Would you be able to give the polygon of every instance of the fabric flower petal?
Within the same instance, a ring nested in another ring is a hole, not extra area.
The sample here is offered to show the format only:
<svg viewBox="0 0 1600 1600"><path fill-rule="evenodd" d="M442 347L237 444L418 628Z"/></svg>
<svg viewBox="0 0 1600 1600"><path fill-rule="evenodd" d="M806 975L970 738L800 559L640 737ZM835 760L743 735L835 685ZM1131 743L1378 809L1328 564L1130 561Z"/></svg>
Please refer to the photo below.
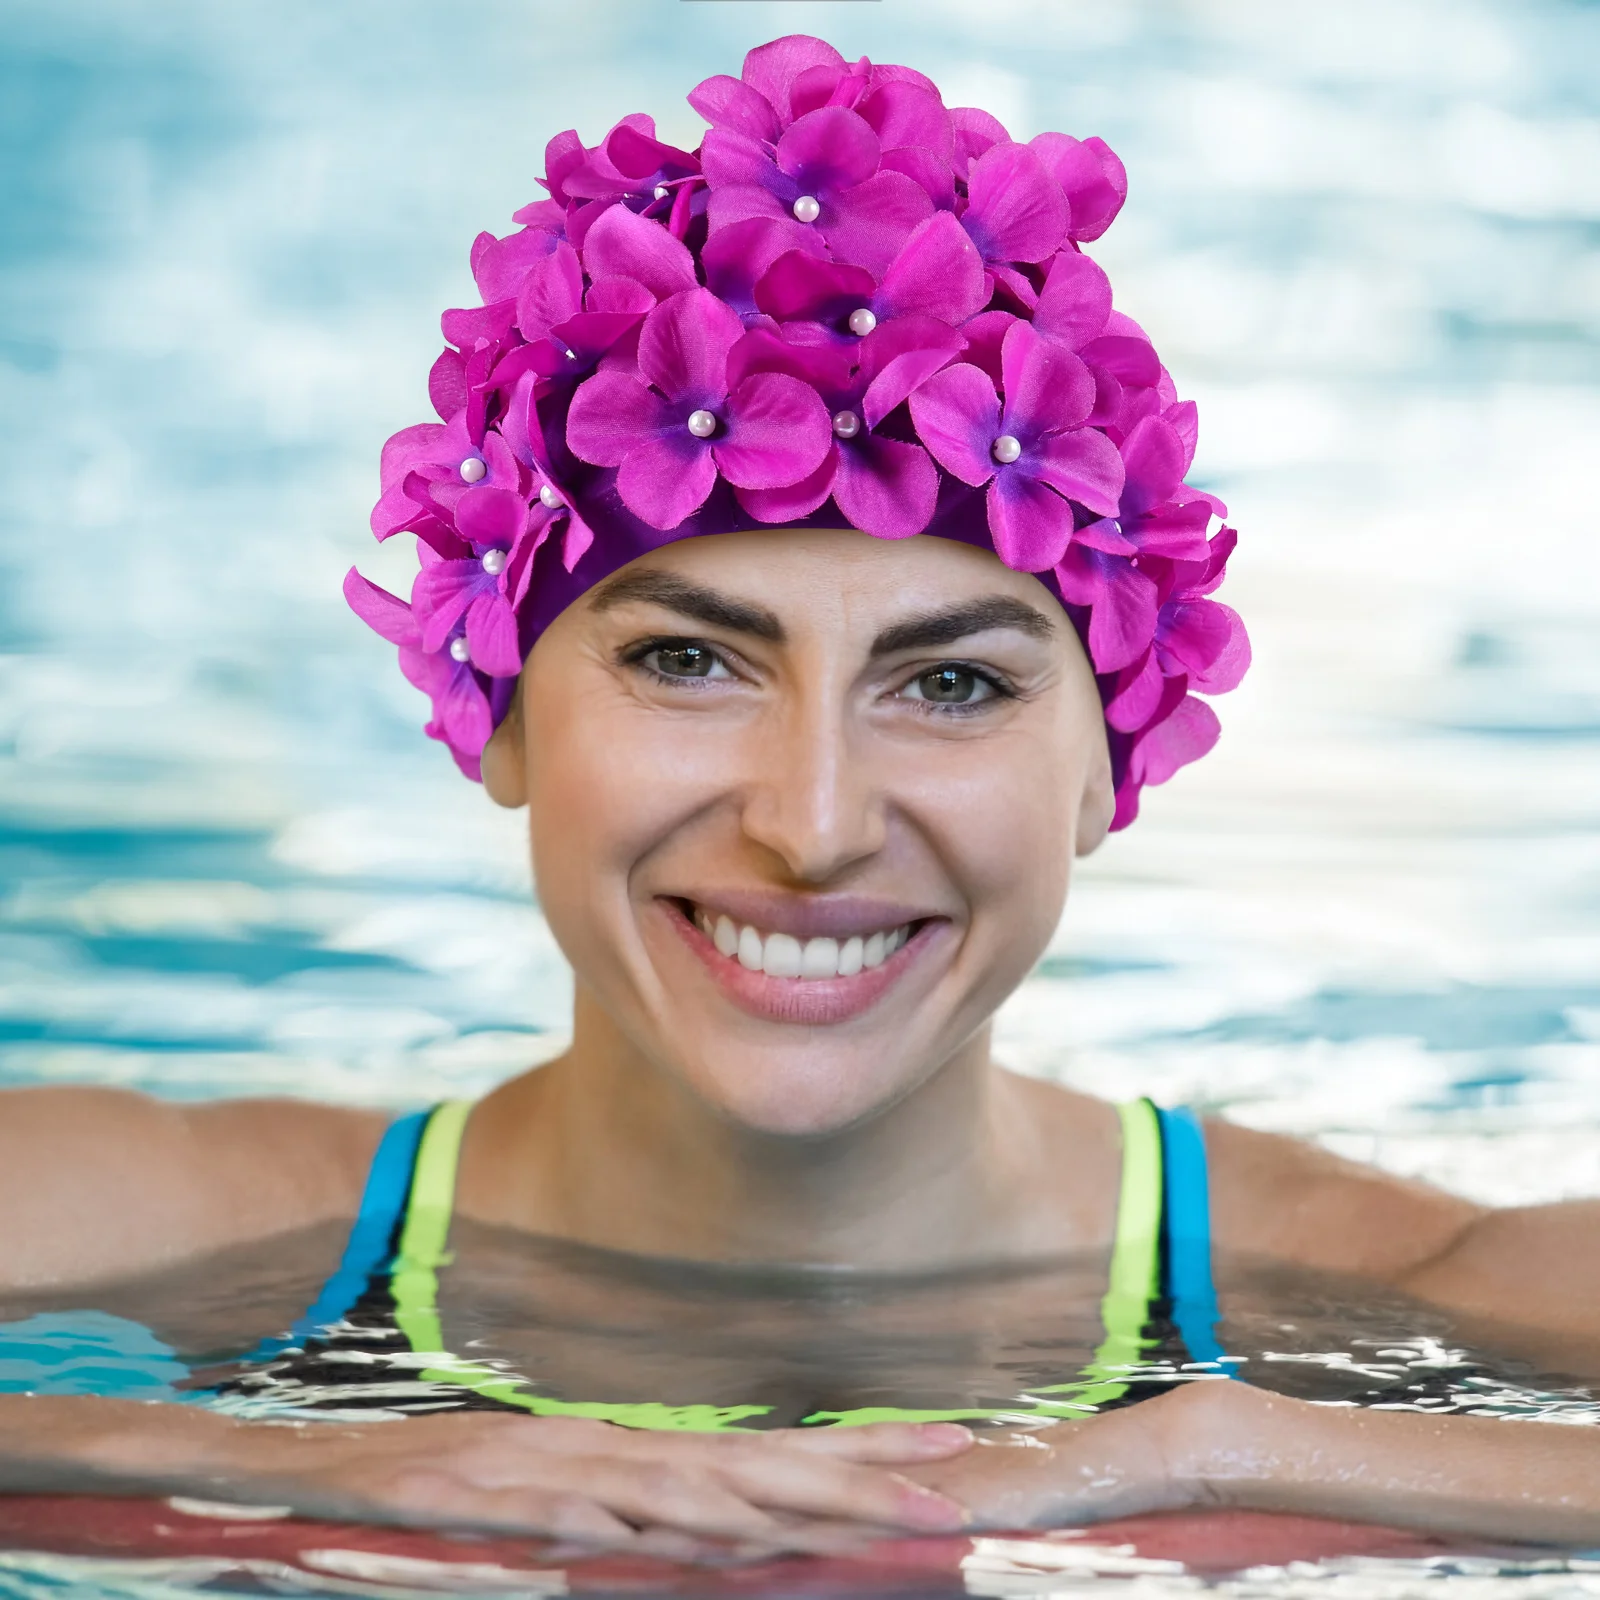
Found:
<svg viewBox="0 0 1600 1600"><path fill-rule="evenodd" d="M408 604L397 596L372 583L352 567L344 579L343 592L349 606L365 623L382 637L397 645L420 646L420 628Z"/></svg>
<svg viewBox="0 0 1600 1600"><path fill-rule="evenodd" d="M1070 206L1069 235L1075 240L1089 242L1101 236L1119 211L1127 193L1127 179L1122 164L1099 138L1080 141L1065 134L1046 131L1029 142L1063 192Z"/></svg>
<svg viewBox="0 0 1600 1600"><path fill-rule="evenodd" d="M597 466L618 467L641 440L654 435L661 428L665 409L660 398L635 379L622 373L598 372L577 388L566 421L566 439L569 448L582 460Z"/></svg>
<svg viewBox="0 0 1600 1600"><path fill-rule="evenodd" d="M458 502L455 511L456 526L461 535L475 545L493 546L508 549L526 525L528 508L521 496L509 489L479 486L469 490Z"/></svg>
<svg viewBox="0 0 1600 1600"><path fill-rule="evenodd" d="M645 318L639 338L638 371L670 399L691 401L697 406L715 407L726 393L726 372L728 353L745 332L738 314L707 290L698 287L675 295L661 303Z"/></svg>
<svg viewBox="0 0 1600 1600"><path fill-rule="evenodd" d="M879 317L929 316L958 327L981 310L985 301L983 260L961 223L948 211L939 211L920 223L884 274L873 303Z"/></svg>
<svg viewBox="0 0 1600 1600"><path fill-rule="evenodd" d="M1035 330L1077 351L1102 334L1112 308L1112 290L1104 270L1080 252L1065 250L1055 255L1033 316Z"/></svg>
<svg viewBox="0 0 1600 1600"><path fill-rule="evenodd" d="M1121 452L1126 468L1127 484L1121 508L1125 517L1136 517L1169 500L1181 485L1187 454L1183 442L1173 428L1159 417L1148 417L1139 422L1122 444Z"/></svg>
<svg viewBox="0 0 1600 1600"><path fill-rule="evenodd" d="M833 498L852 526L875 537L897 539L921 533L933 517L938 495L938 475L930 456L920 445L866 433L839 450L839 463L833 486Z"/></svg>
<svg viewBox="0 0 1600 1600"><path fill-rule="evenodd" d="M1122 460L1115 447L1104 434L1095 429L1085 428L1045 437L1028 456L1039 478L1057 491L1102 516L1115 515L1122 486Z"/></svg>
<svg viewBox="0 0 1600 1600"><path fill-rule="evenodd" d="M1094 403L1094 384L1085 366L1076 356L1036 332L1030 325L1019 320L1007 332L1002 346L1003 428L1029 444L1034 436L1076 427L1086 419Z"/></svg>
<svg viewBox="0 0 1600 1600"><path fill-rule="evenodd" d="M836 195L869 179L877 171L881 146L877 135L858 114L843 107L829 106L806 114L794 122L779 139L774 155L779 169L805 193L818 197L819 191Z"/></svg>
<svg viewBox="0 0 1600 1600"><path fill-rule="evenodd" d="M856 105L857 114L877 133L882 151L910 147L926 150L948 166L955 158L956 138L954 124L949 113L936 93L911 82L890 80L877 86Z"/></svg>
<svg viewBox="0 0 1600 1600"><path fill-rule="evenodd" d="M733 130L753 140L774 142L780 133L778 117L772 106L758 90L740 80L727 75L715 75L702 81L687 96L688 102L713 128Z"/></svg>
<svg viewBox="0 0 1600 1600"><path fill-rule="evenodd" d="M613 276L630 278L647 288L658 300L698 287L693 258L686 246L660 224L637 215L622 205L613 205L593 223L585 236L582 259L584 267L592 279Z"/></svg>
<svg viewBox="0 0 1600 1600"><path fill-rule="evenodd" d="M767 146L759 139L729 128L715 128L707 133L701 147L702 172L713 193L730 187L753 186L771 193L782 174Z"/></svg>
<svg viewBox="0 0 1600 1600"><path fill-rule="evenodd" d="M477 559L438 561L422 567L414 579L411 599L413 612L420 624L422 648L435 653L443 647L464 613L483 588L487 575Z"/></svg>
<svg viewBox="0 0 1600 1600"><path fill-rule="evenodd" d="M700 254L708 289L744 316L760 309L784 321L784 314L761 305L757 287L776 262L791 253L804 260L825 255L825 245L814 231L788 217L754 217L725 227L710 235Z"/></svg>
<svg viewBox="0 0 1600 1600"><path fill-rule="evenodd" d="M812 472L795 484L766 489L736 487L734 491L738 503L753 517L767 524L785 524L799 521L817 511L832 493L840 455L838 445L831 445L821 464Z"/></svg>
<svg viewBox="0 0 1600 1600"><path fill-rule="evenodd" d="M1156 587L1153 581L1126 558L1095 554L1094 559L1109 568L1103 593L1091 612L1088 643L1091 662L1097 673L1116 671L1137 659L1150 645L1156 621Z"/></svg>
<svg viewBox="0 0 1600 1600"><path fill-rule="evenodd" d="M973 164L968 180L969 205L961 220L986 260L1008 263L1045 261L1059 249L1065 236L1069 213L1064 194L1036 153L1026 145L1010 144L993 146Z"/></svg>
<svg viewBox="0 0 1600 1600"><path fill-rule="evenodd" d="M1123 732L1135 732L1145 724L1157 708L1162 694L1163 676L1153 650L1147 648L1141 656L1118 672L1110 693L1104 703L1106 720L1111 727Z"/></svg>
<svg viewBox="0 0 1600 1600"><path fill-rule="evenodd" d="M472 663L481 671L493 676L509 677L517 675L522 665L518 642L518 627L515 613L506 598L497 592L481 594L467 609L465 629Z"/></svg>
<svg viewBox="0 0 1600 1600"><path fill-rule="evenodd" d="M755 303L761 311L779 321L810 320L825 322L842 321L854 310L871 305L877 286L874 276L861 267L830 261L797 250L778 256L755 285Z"/></svg>
<svg viewBox="0 0 1600 1600"><path fill-rule="evenodd" d="M869 430L875 427L924 382L963 353L964 341L960 332L928 317L902 317L883 322L863 339L859 348L860 367L858 377L867 381L860 410Z"/></svg>
<svg viewBox="0 0 1600 1600"><path fill-rule="evenodd" d="M795 78L804 71L820 66L832 68L841 73L846 69L846 61L834 47L815 37L804 35L789 35L753 49L744 58L741 80L766 98L784 124L790 120L790 90Z"/></svg>
<svg viewBox="0 0 1600 1600"><path fill-rule="evenodd" d="M1241 620L1231 608L1210 600L1172 602L1162 608L1154 637L1165 666L1187 674L1193 687L1205 693L1222 693L1236 687L1250 664L1250 645Z"/></svg>
<svg viewBox="0 0 1600 1600"><path fill-rule="evenodd" d="M919 224L933 213L932 201L920 185L900 172L883 170L837 197L825 210L820 224L835 258L859 266L881 278Z"/></svg>
<svg viewBox="0 0 1600 1600"><path fill-rule="evenodd" d="M833 438L829 416L817 392L801 380L782 373L759 373L746 378L728 398L726 433L712 439L712 453L723 476L736 486L757 489L774 488L797 482L814 471L827 454Z"/></svg>
<svg viewBox="0 0 1600 1600"><path fill-rule="evenodd" d="M987 498L988 524L997 554L1006 565L1017 571L1042 572L1056 565L1066 552L1073 533L1073 511L1068 503L1018 465L1000 469L989 488Z"/></svg>
<svg viewBox="0 0 1600 1600"><path fill-rule="evenodd" d="M911 414L918 436L935 459L961 481L975 487L987 482L997 470L991 451L999 430L1000 403L992 382L979 368L962 362L944 368L911 393L910 400Z"/></svg>
<svg viewBox="0 0 1600 1600"><path fill-rule="evenodd" d="M1205 702L1187 695L1170 715L1147 733L1137 746L1134 759L1134 772L1142 783L1156 785L1166 782L1182 767L1207 754L1217 743L1221 729L1215 713Z"/></svg>
<svg viewBox="0 0 1600 1600"><path fill-rule="evenodd" d="M706 501L717 479L717 464L707 443L682 430L665 431L634 445L620 466L616 482L617 490L630 511L651 526L663 531L677 527Z"/></svg>
<svg viewBox="0 0 1600 1600"><path fill-rule="evenodd" d="M956 132L958 154L961 158L963 171L995 144L1012 142L1011 137L1001 122L991 114L978 108L957 107L951 109L952 122Z"/></svg>

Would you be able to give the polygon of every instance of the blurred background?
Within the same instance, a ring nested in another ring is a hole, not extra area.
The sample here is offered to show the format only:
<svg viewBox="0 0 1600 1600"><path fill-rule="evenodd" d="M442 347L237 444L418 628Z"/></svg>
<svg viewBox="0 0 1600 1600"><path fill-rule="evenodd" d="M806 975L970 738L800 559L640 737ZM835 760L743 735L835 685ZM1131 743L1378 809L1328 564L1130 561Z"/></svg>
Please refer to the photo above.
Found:
<svg viewBox="0 0 1600 1600"><path fill-rule="evenodd" d="M1085 866L1055 948L1002 1018L1005 1058L1106 1093L1188 1099L1495 1200L1600 1192L1600 549L1593 477L1600 423L1600 6L1575 0L793 0L152 0L0 0L0 414L10 488L0 512L0 1084L96 1080L185 1097L279 1091L404 1106L481 1087L560 1046L569 979L530 897L518 818L497 813L420 731L426 707L338 595L349 564L404 592L410 558L365 531L383 438L432 414L424 391L442 307L470 303L469 242L536 195L545 139L571 125L591 144L623 113L646 108L677 143L699 141L684 92L767 38L797 30L932 74L950 103L983 105L1023 139L1045 128L1105 136L1130 168L1129 204L1094 253L1202 413L1198 480L1228 500L1242 539L1225 595L1250 622L1257 658L1213 756L1146 797L1145 816Z"/></svg>

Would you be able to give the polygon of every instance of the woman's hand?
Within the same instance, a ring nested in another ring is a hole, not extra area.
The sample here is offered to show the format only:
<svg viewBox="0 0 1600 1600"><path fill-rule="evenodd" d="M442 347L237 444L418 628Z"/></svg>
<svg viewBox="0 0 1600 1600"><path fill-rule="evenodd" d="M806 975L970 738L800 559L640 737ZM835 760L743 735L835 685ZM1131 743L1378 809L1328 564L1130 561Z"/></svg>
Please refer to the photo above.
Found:
<svg viewBox="0 0 1600 1600"><path fill-rule="evenodd" d="M156 1477L161 1492L286 1506L306 1516L517 1535L542 1535L600 1545L644 1547L663 1554L686 1555L693 1541L709 1538L762 1549L834 1548L854 1530L948 1533L966 1526L962 1505L892 1469L949 1458L972 1444L968 1429L946 1425L877 1424L870 1427L706 1434L635 1431L584 1419L457 1413L367 1425L234 1423L207 1429L215 1417L161 1418L176 1431L164 1447L152 1434L153 1412L185 1412L182 1407L133 1407L144 1414L85 1443L76 1459L99 1480L129 1494Z"/></svg>
<svg viewBox="0 0 1600 1600"><path fill-rule="evenodd" d="M1316 1404L1278 1396L1239 1382L1202 1379L1132 1407L988 1443L957 1457L915 1471L916 1478L967 1504L976 1525L1014 1528L1076 1525L1146 1512L1208 1507L1318 1515L1485 1540L1591 1546L1600 1542L1600 1428Z"/></svg>

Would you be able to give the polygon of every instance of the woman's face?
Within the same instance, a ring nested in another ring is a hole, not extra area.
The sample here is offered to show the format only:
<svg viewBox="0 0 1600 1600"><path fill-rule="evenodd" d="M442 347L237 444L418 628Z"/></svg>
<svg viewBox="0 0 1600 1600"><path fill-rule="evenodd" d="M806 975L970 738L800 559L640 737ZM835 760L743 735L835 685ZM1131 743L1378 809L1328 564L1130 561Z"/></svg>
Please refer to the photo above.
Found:
<svg viewBox="0 0 1600 1600"><path fill-rule="evenodd" d="M930 536L893 543L846 531L785 530L685 539L637 560L570 607L542 636L524 668L518 707L485 753L485 779L496 800L527 804L540 904L581 985L638 1053L737 1124L788 1136L833 1133L873 1115L930 1077L977 1033L1042 952L1062 912L1072 858L1099 843L1112 809L1099 697L1072 626L1044 586L985 552Z"/></svg>

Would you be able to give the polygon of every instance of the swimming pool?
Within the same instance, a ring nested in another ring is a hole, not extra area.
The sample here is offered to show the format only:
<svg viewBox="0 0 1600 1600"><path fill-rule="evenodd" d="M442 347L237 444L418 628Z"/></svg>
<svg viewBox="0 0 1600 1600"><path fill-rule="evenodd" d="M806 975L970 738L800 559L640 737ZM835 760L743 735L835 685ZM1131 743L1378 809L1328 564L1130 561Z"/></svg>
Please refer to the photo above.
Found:
<svg viewBox="0 0 1600 1600"><path fill-rule="evenodd" d="M1014 123L1100 129L1129 161L1135 190L1106 257L1208 420L1199 458L1244 531L1230 593L1252 624L1258 668L1223 707L1225 742L1084 868L1055 948L1003 1016L1004 1058L1105 1094L1190 1102L1502 1202L1600 1192L1600 583L1584 457L1600 429L1593 84L1596 11L1574 3L1341 8L1288 21L1268 4L1117 11L947 3L919 7L919 60ZM558 1046L568 1004L565 969L528 897L519 832L415 736L422 709L336 598L346 564L385 576L362 531L378 441L414 413L428 310L454 292L459 238L521 200L545 133L674 96L703 71L784 26L821 26L810 7L590 7L580 25L559 8L475 7L473 28L510 30L470 84L441 74L394 109L393 76L459 45L456 18L425 6L280 7L167 5L156 18L111 17L82 0L50 11L0 4L14 133L0 157L17 199L0 256L3 409L20 460L0 564L0 1082L109 1081L184 1097L281 1091L399 1107L475 1091ZM158 1593L156 1578L38 1567L0 1575L19 1592ZM1420 1574L1333 1569L1259 1580L1274 1595L1302 1586L1404 1594ZM860 50L905 58L903 0L842 19ZM1517 1580L1574 1591L1595 1580L1576 1572Z"/></svg>

